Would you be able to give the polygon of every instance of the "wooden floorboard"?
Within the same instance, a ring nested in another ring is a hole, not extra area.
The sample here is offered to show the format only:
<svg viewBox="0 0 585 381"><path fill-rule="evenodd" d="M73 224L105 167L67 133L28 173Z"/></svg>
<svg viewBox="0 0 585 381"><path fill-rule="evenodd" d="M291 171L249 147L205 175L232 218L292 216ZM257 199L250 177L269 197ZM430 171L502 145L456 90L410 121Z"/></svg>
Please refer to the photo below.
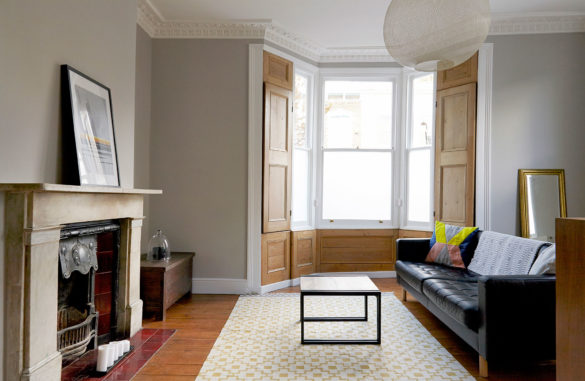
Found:
<svg viewBox="0 0 585 381"><path fill-rule="evenodd" d="M181 381L186 380L193 381L214 344L238 299L238 295L190 295L180 300L168 310L166 320L162 322L143 320L143 328L170 328L178 331L141 370L133 380L138 381ZM408 309L443 346L478 380L485 380L478 375L478 354L455 335L409 294L407 302L403 302ZM555 367L554 362L527 365L505 367L489 364L489 380L508 381L551 381L555 380ZM395 278L390 279L373 279L382 292L392 292L399 298L402 290ZM280 293L299 293L299 287L290 287L275 292Z"/></svg>

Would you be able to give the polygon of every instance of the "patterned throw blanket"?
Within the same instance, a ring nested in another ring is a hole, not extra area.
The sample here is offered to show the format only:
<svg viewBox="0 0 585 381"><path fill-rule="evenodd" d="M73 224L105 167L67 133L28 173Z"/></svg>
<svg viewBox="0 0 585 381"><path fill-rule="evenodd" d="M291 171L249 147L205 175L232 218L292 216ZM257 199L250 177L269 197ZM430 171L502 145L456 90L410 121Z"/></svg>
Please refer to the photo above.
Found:
<svg viewBox="0 0 585 381"><path fill-rule="evenodd" d="M474 255L468 269L482 275L527 275L541 247L549 243L489 231L485 231L481 235Z"/></svg>

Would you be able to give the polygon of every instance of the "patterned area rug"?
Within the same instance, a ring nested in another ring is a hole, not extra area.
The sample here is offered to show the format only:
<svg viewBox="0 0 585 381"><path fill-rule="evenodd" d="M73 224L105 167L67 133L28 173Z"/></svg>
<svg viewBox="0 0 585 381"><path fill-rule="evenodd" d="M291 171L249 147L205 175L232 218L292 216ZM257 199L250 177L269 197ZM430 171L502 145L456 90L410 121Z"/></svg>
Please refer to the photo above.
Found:
<svg viewBox="0 0 585 381"><path fill-rule="evenodd" d="M475 380L399 301L392 293L382 293L382 345L300 345L300 303L299 294L274 294L262 296L241 296L197 377L198 381L215 380ZM369 297L369 322L305 322L305 338L351 339L366 338L376 339L376 306L374 297ZM307 296L305 300L306 316L364 316L364 296Z"/></svg>

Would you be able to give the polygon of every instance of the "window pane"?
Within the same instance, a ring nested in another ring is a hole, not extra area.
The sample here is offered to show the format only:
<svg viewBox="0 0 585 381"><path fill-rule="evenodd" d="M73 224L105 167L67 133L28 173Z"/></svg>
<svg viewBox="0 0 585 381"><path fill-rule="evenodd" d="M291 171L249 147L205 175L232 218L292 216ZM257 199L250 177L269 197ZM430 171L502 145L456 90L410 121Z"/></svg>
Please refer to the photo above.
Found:
<svg viewBox="0 0 585 381"><path fill-rule="evenodd" d="M416 147L431 146L433 122L433 97L434 91L433 87L434 79L434 74L427 75L415 78L412 82L412 101L411 120L410 147Z"/></svg>
<svg viewBox="0 0 585 381"><path fill-rule="evenodd" d="M323 219L378 220L391 220L391 152L324 152L323 177Z"/></svg>
<svg viewBox="0 0 585 381"><path fill-rule="evenodd" d="M408 157L408 195L407 200L408 221L426 222L430 222L430 168L431 164L430 159L430 149L410 151Z"/></svg>
<svg viewBox="0 0 585 381"><path fill-rule="evenodd" d="M307 109L308 105L308 100L307 96L308 92L308 78L299 74L295 74L294 101L294 134L293 141L295 147L307 147L307 123L308 113Z"/></svg>
<svg viewBox="0 0 585 381"><path fill-rule="evenodd" d="M324 148L391 148L392 144L393 82L367 81L362 82L354 81L325 81L324 127Z"/></svg>
<svg viewBox="0 0 585 381"><path fill-rule="evenodd" d="M295 149L293 153L292 180L292 222L308 222L308 205L309 197L308 192L309 170L309 152L304 150Z"/></svg>

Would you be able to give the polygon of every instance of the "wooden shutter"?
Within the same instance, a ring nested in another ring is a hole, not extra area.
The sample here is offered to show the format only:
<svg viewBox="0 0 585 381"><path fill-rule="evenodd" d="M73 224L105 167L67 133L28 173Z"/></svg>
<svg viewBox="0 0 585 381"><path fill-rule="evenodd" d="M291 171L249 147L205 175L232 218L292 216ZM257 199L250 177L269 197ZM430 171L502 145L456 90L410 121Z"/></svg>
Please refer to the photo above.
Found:
<svg viewBox="0 0 585 381"><path fill-rule="evenodd" d="M293 90L293 63L290 61L276 55L264 51L263 58L263 79L265 83L270 83L288 90Z"/></svg>
<svg viewBox="0 0 585 381"><path fill-rule="evenodd" d="M470 83L477 83L478 73L477 69L478 65L478 53L477 53L465 62L449 70L439 71L437 74L437 90L441 90L458 86Z"/></svg>
<svg viewBox="0 0 585 381"><path fill-rule="evenodd" d="M264 285L290 279L290 231L281 232L262 234L261 243L261 284Z"/></svg>
<svg viewBox="0 0 585 381"><path fill-rule="evenodd" d="M476 83L464 85L437 92L435 159L435 219L452 224L470 226L474 225L475 143L476 119Z"/></svg>
<svg viewBox="0 0 585 381"><path fill-rule="evenodd" d="M263 233L289 230L291 215L291 182L292 140L292 92L288 90L266 83L264 90L264 105L265 109L264 124L263 186Z"/></svg>

